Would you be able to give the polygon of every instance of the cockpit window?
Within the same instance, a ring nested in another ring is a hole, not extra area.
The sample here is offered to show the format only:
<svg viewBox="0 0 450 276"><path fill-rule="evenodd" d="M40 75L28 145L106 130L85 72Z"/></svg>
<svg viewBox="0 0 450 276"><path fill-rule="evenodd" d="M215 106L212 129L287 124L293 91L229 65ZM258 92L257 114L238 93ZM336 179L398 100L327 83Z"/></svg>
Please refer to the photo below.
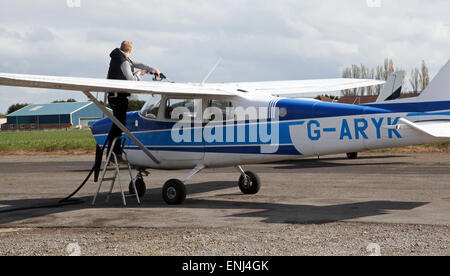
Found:
<svg viewBox="0 0 450 276"><path fill-rule="evenodd" d="M161 95L154 95L144 106L140 112L142 116L151 119L155 119L157 118L161 103Z"/></svg>
<svg viewBox="0 0 450 276"><path fill-rule="evenodd" d="M201 119L202 103L202 99L187 99L171 98L167 100L165 110L165 119L178 120L190 118L191 119L196 119L199 115Z"/></svg>
<svg viewBox="0 0 450 276"><path fill-rule="evenodd" d="M208 108L213 108L222 112L222 118L223 120L234 119L233 112L233 108L232 110L233 105L231 101L221 100L210 100L208 103ZM209 118L210 118L210 116L206 116Z"/></svg>

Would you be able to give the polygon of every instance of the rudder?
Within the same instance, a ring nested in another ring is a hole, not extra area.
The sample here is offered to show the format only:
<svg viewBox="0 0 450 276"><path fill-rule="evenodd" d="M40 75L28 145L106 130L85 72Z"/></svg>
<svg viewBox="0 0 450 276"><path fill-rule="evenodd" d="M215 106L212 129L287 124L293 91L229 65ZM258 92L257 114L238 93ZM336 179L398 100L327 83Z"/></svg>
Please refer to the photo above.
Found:
<svg viewBox="0 0 450 276"><path fill-rule="evenodd" d="M418 101L439 101L450 100L450 59L425 89L418 97Z"/></svg>

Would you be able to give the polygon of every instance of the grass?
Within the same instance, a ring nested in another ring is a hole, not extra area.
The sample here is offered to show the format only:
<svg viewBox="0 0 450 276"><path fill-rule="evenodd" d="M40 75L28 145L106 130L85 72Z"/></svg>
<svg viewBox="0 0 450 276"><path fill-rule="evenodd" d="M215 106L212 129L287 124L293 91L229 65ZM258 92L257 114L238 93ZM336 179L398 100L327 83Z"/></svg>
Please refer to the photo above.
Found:
<svg viewBox="0 0 450 276"><path fill-rule="evenodd" d="M438 150L444 152L450 152L450 143L448 142L446 143L428 144L423 146L423 147Z"/></svg>
<svg viewBox="0 0 450 276"><path fill-rule="evenodd" d="M372 150L369 152L380 153L450 153L450 143L448 142L446 143L427 144L423 145L415 146L411 146L396 148L388 148L384 149Z"/></svg>
<svg viewBox="0 0 450 276"><path fill-rule="evenodd" d="M91 130L58 130L56 131L34 131L0 132L0 154L37 153L54 153L58 152L75 153L79 153L83 152L87 153L94 152L96 143L90 131Z"/></svg>

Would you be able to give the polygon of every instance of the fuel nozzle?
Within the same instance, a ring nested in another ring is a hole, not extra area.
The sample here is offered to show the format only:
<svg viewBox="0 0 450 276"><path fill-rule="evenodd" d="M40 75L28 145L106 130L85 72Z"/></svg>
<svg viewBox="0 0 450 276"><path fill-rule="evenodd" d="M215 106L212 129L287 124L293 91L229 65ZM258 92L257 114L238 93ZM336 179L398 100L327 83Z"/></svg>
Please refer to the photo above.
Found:
<svg viewBox="0 0 450 276"><path fill-rule="evenodd" d="M165 75L162 73L159 74L159 80L157 75L152 73L153 76L154 74L154 76L153 80L156 81L160 81L165 80L167 79Z"/></svg>

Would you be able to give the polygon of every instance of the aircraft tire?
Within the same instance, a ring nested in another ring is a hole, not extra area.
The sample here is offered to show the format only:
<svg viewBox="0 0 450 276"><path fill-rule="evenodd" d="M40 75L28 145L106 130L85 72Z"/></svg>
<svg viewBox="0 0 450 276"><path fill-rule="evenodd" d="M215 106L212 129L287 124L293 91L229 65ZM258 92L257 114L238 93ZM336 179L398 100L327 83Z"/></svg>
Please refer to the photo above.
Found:
<svg viewBox="0 0 450 276"><path fill-rule="evenodd" d="M352 152L354 153L347 153L347 158L351 160L354 160L358 158L358 153L356 152Z"/></svg>
<svg viewBox="0 0 450 276"><path fill-rule="evenodd" d="M260 179L258 175L250 171L248 171L244 173L246 174L244 175L248 177L249 183L242 174L239 179L239 187L242 193L250 195L251 194L257 194L259 191L261 187L261 183Z"/></svg>
<svg viewBox="0 0 450 276"><path fill-rule="evenodd" d="M172 179L168 181L167 181L163 187L162 192L162 196L165 202L169 205L177 205L181 204L185 201L186 197L186 188L183 182L177 179Z"/></svg>
<svg viewBox="0 0 450 276"><path fill-rule="evenodd" d="M138 192L139 199L140 198L141 198L145 195L146 191L146 185L142 177L143 176L138 175L135 179L135 185ZM134 186L133 188L132 182L130 182L129 187L129 192L131 195L135 195Z"/></svg>

